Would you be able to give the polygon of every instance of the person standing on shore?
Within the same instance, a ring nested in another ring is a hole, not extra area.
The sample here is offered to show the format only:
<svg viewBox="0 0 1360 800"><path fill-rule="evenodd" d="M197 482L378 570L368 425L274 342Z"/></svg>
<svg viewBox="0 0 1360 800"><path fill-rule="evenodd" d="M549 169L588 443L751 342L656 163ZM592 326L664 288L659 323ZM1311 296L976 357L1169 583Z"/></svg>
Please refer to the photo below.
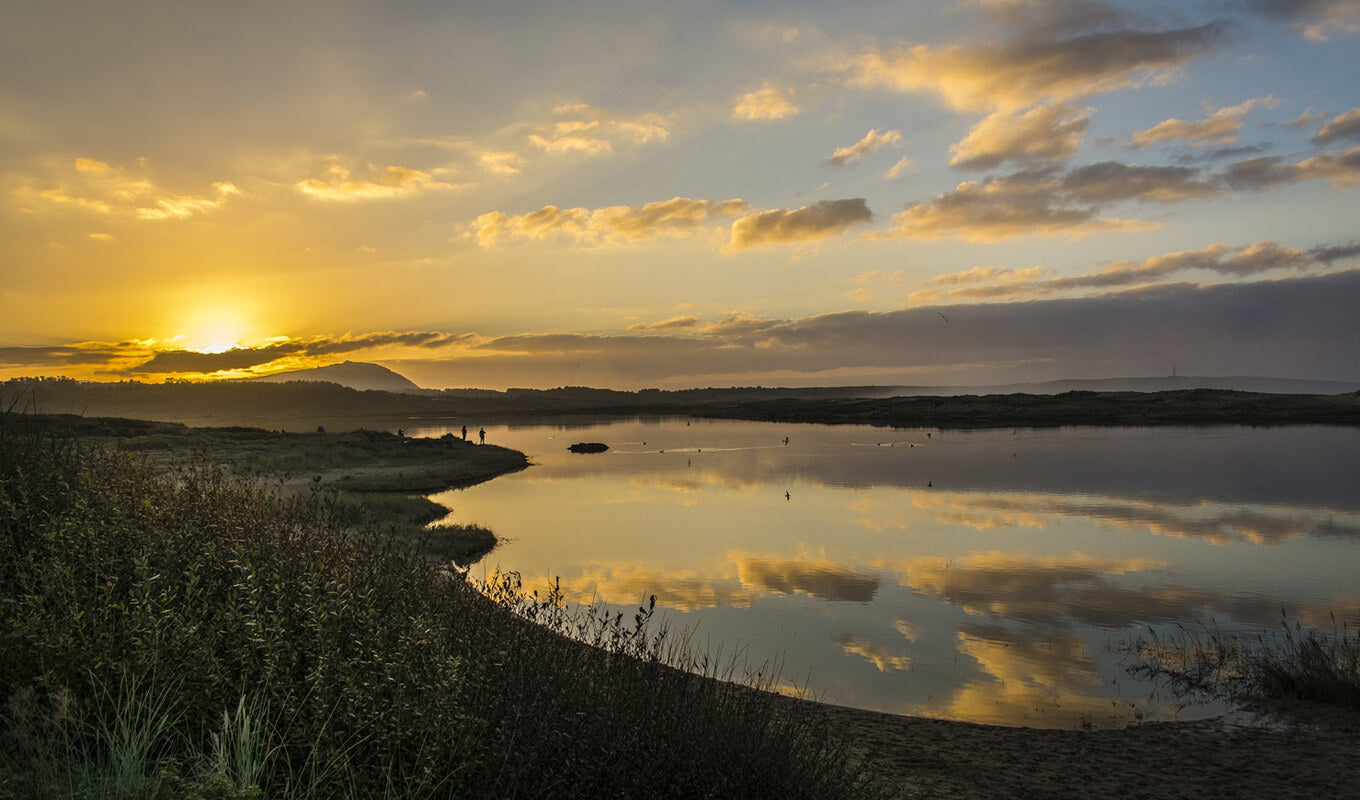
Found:
<svg viewBox="0 0 1360 800"><path fill-rule="evenodd" d="M467 428L465 424L462 428L462 438L465 442L467 439Z"/></svg>
<svg viewBox="0 0 1360 800"><path fill-rule="evenodd" d="M484 428L479 430L479 438L481 444L485 444L485 438L486 432Z"/></svg>

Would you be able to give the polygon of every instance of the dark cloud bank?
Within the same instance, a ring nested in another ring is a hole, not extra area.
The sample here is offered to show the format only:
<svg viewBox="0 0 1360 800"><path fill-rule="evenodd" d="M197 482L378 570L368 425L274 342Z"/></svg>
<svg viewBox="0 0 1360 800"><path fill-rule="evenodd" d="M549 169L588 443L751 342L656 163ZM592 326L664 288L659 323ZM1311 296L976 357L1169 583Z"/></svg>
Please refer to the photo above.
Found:
<svg viewBox="0 0 1360 800"><path fill-rule="evenodd" d="M1360 268L1319 276L1222 285L1174 284L1084 298L951 306L887 312L842 312L795 320L740 320L707 328L708 333L684 337L549 335L495 339L478 346L477 360L410 363L428 386L438 377L448 385L501 385L584 384L622 387L855 382L830 371L849 367L880 382L921 383L959 382L984 383L1074 377L1100 377L1169 374L1174 366L1183 374L1300 377L1351 381L1360 379L1360 317Z"/></svg>

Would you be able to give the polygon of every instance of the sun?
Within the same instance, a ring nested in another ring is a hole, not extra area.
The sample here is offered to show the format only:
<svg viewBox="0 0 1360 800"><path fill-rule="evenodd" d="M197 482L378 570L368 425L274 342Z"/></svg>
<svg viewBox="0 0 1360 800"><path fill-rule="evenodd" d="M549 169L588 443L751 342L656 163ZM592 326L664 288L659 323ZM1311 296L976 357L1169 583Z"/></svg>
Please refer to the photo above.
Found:
<svg viewBox="0 0 1360 800"><path fill-rule="evenodd" d="M248 316L237 307L225 305L198 308L187 314L184 323L179 327L182 332L179 344L184 349L202 353L221 353L243 345L252 332L254 326Z"/></svg>

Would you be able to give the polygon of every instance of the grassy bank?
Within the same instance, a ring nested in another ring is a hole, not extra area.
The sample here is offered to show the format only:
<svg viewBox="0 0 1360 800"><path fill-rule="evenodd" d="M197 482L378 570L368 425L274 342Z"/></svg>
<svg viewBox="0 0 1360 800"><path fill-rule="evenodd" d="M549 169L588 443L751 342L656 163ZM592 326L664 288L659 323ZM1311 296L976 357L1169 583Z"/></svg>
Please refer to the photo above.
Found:
<svg viewBox="0 0 1360 800"><path fill-rule="evenodd" d="M448 510L424 498L425 494L472 485L528 466L523 453L492 445L475 445L452 436L436 439L403 437L383 431L358 430L339 433L270 431L245 427L199 428L173 423L113 418L90 418L71 415L28 415L23 418L33 432L72 438L142 456L155 467L174 468L194 464L217 464L236 474L269 482L285 493L309 492L318 486L335 491L337 517L353 525L371 524L384 527L395 535L420 544L433 556L467 565L493 548L496 540L490 532L476 525L426 526L446 515Z"/></svg>
<svg viewBox="0 0 1360 800"><path fill-rule="evenodd" d="M0 425L0 698L5 703L0 748L0 796L19 797L839 797L862 796L839 747L793 705L669 668L666 637L647 632L648 608L635 621L566 613L549 598L524 597L511 576L484 592L447 576L401 539L345 521L332 492L283 493L211 465L156 466L134 455L53 436L6 415ZM583 647L562 632L593 640L600 648Z"/></svg>

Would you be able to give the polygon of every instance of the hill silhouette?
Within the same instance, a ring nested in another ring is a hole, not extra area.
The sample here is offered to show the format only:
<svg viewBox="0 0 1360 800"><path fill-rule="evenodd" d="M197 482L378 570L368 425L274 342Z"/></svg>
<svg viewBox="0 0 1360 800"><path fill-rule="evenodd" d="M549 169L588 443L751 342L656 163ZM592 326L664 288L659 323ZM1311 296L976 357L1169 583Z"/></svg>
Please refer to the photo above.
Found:
<svg viewBox="0 0 1360 800"><path fill-rule="evenodd" d="M321 367L284 372L253 379L260 382L283 383L292 381L329 382L360 391L374 390L401 393L410 393L422 391L420 387L405 377L381 365L363 362L346 361L342 363Z"/></svg>

